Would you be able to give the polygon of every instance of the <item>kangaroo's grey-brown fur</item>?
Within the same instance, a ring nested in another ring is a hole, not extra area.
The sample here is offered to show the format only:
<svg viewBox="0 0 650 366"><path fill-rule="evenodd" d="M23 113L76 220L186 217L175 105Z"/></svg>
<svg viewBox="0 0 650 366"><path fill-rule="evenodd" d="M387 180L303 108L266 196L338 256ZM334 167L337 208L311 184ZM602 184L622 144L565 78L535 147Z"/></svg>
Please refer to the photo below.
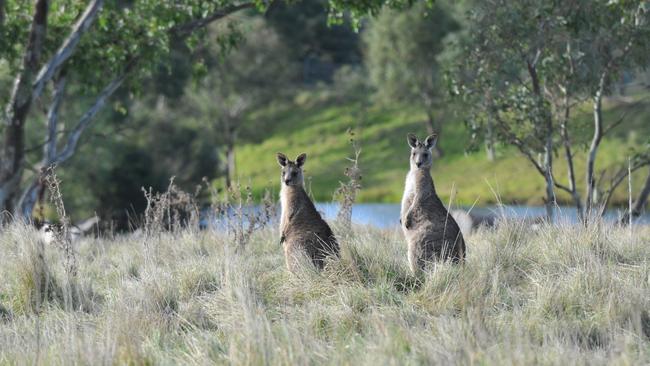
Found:
<svg viewBox="0 0 650 366"><path fill-rule="evenodd" d="M454 262L463 261L465 256L465 243L461 232L457 224L438 197L430 172L432 161L431 151L436 142L436 135L431 135L423 142L418 141L414 135L408 134L408 141L411 148L410 169L406 179L405 189L402 201L400 217L403 231L408 245L408 258L410 267L413 272L423 269L427 263L439 259L450 259Z"/></svg>
<svg viewBox="0 0 650 366"><path fill-rule="evenodd" d="M302 168L306 160L306 154L300 154L294 163L281 153L277 153L278 162L282 168L281 179L281 218L280 223L281 243L283 243L287 268L294 273L300 257L306 255L318 269L323 269L325 258L330 255L338 255L339 245L329 226L322 218L304 189L304 182Z"/></svg>

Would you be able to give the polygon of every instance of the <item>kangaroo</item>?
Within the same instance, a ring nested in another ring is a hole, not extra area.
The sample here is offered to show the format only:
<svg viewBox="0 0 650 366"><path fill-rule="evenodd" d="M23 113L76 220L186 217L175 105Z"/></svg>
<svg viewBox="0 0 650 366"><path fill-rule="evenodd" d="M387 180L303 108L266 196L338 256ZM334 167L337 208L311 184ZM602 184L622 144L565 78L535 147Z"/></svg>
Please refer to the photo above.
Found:
<svg viewBox="0 0 650 366"><path fill-rule="evenodd" d="M58 222L50 222L45 220L37 219L32 222L38 230L40 237L44 244L49 245L53 243L58 239L62 239L64 229L62 224ZM95 227L99 222L99 218L95 216L96 217L89 218L79 223L70 225L67 232L67 236L71 243L74 243L81 239L84 234Z"/></svg>
<svg viewBox="0 0 650 366"><path fill-rule="evenodd" d="M304 189L303 167L307 157L305 153L300 154L294 163L281 153L277 153L277 160L281 168L281 212L280 229L281 237L280 241L284 248L286 264L289 271L295 272L299 256L306 254L318 269L323 269L325 258L329 255L339 256L339 245L329 226L322 218Z"/></svg>
<svg viewBox="0 0 650 366"><path fill-rule="evenodd" d="M405 189L401 205L400 219L403 232L408 245L408 258L411 271L415 273L419 270L424 269L425 265L435 259L450 259L455 263L463 261L465 256L465 243L461 232L455 220L448 212L436 193L430 171L432 164L432 151L438 138L436 134L429 135L424 142L420 142L414 134L408 134L408 143L411 148L410 165L410 170L406 178Z"/></svg>

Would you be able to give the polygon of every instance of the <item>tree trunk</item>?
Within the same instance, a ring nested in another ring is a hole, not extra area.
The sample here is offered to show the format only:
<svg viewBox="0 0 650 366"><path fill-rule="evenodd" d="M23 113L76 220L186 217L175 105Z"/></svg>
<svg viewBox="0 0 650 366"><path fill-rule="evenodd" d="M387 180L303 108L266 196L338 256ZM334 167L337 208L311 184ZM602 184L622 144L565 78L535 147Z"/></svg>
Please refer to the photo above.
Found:
<svg viewBox="0 0 650 366"><path fill-rule="evenodd" d="M13 205L17 195L24 167L25 121L30 110L32 101L39 98L45 86L72 55L83 34L90 28L103 4L103 0L94 0L89 3L84 12L50 60L36 74L45 37L49 4L49 0L37 0L28 42L25 51L21 70L14 83L14 87L6 111L6 121L7 127L4 132L3 145L0 155L0 212L4 211L13 212Z"/></svg>
<svg viewBox="0 0 650 366"><path fill-rule="evenodd" d="M494 133L493 132L493 122L491 116L488 111L486 129L485 143L487 159L491 162L494 162L496 158L495 149Z"/></svg>
<svg viewBox="0 0 650 366"><path fill-rule="evenodd" d="M602 96L603 88L600 88L597 92L594 98L593 108L594 118L594 128L593 135L588 154L586 172L586 185L585 208L585 214L588 218L591 215L595 198L594 196L596 187L595 176L595 163L599 146L603 135Z"/></svg>
<svg viewBox="0 0 650 366"><path fill-rule="evenodd" d="M636 200L632 206L631 211L632 219L639 217L645 206L650 195L650 169L646 178L644 185ZM630 220L630 213L628 210L621 220L621 224L629 224Z"/></svg>
<svg viewBox="0 0 650 366"><path fill-rule="evenodd" d="M571 194L574 204L576 208L576 213L579 220L582 221L584 220L582 203L581 198L576 185L575 171L572 154L570 146L565 144L565 158L567 162L570 194Z"/></svg>
<svg viewBox="0 0 650 366"><path fill-rule="evenodd" d="M533 91L536 97L539 110L542 115L546 131L544 153L544 174L546 185L546 198L545 203L547 218L552 223L554 219L554 211L556 204L556 199L554 191L553 173L552 169L553 165L553 123L552 117L545 109L540 83L536 68L536 61L532 62L528 61L527 66L528 71L533 87ZM541 52L538 51L536 60Z"/></svg>
<svg viewBox="0 0 650 366"><path fill-rule="evenodd" d="M235 176L235 146L237 135L236 122L227 117L223 121L224 125L224 129L223 129L226 141L226 173L225 180L227 188L232 188L233 180Z"/></svg>
<svg viewBox="0 0 650 366"><path fill-rule="evenodd" d="M440 140L441 130L440 126L436 126L435 120L433 114L433 112L429 109L427 109L427 115L426 126L428 135L437 134L438 138L438 143L434 147L433 152L437 158L441 158L444 154L444 153L440 146Z"/></svg>
<svg viewBox="0 0 650 366"><path fill-rule="evenodd" d="M549 222L553 222L554 218L554 211L556 204L556 199L554 191L554 185L552 171L553 162L552 149L552 137L547 136L547 140L544 153L544 167L545 171L546 191L546 201L545 203L547 218Z"/></svg>
<svg viewBox="0 0 650 366"><path fill-rule="evenodd" d="M24 54L21 71L16 77L9 102L6 109L5 126L2 149L0 153L0 212L13 212L13 206L18 190L24 167L24 124L32 103L32 85L39 63L46 31L49 2L45 0L38 0L35 5L29 37Z"/></svg>
<svg viewBox="0 0 650 366"><path fill-rule="evenodd" d="M53 93L53 98L47 113L47 127L43 150L43 157L40 164L40 174L33 178L32 181L22 194L18 206L18 212L16 212L16 217L21 217L25 222L29 222L32 218L33 209L42 193L44 187L43 178L49 168L55 160L57 153L57 142L58 120L60 106L64 96L66 81L63 71L55 81Z"/></svg>
<svg viewBox="0 0 650 366"><path fill-rule="evenodd" d="M565 96L565 111L562 123L560 125L560 133L564 148L565 160L567 164L569 188L576 210L577 217L581 222L584 221L583 210L580 194L577 189L576 180L571 141L569 136L568 127L568 123L570 116L570 110L568 96Z"/></svg>
<svg viewBox="0 0 650 366"><path fill-rule="evenodd" d="M92 25L103 4L104 0L94 0L90 2L68 36L50 60L34 77L40 56L47 20L48 0L36 0L35 11L21 71L16 78L10 101L7 106L3 144L0 148L0 223L6 211L11 214L22 176L24 160L24 123L33 99L37 99L45 86L73 53L81 37ZM66 145L56 157L54 163L58 164L70 158L74 153L82 133L92 121L98 111L102 109L106 100L121 84L137 62L137 56L135 60L131 60L123 75L115 78L101 93L94 104L81 118L77 125L69 135ZM170 32L186 37L196 30L206 26L237 11L254 7L255 3L250 2L226 7L204 17L173 27ZM0 0L0 15L4 15L5 0ZM30 186L22 194L30 196Z"/></svg>
<svg viewBox="0 0 650 366"><path fill-rule="evenodd" d="M229 141L227 145L226 156L226 187L231 189L232 185L232 181L235 175L235 152L234 145L233 141Z"/></svg>
<svg viewBox="0 0 650 366"><path fill-rule="evenodd" d="M15 213L17 218L19 216L25 220L29 220L33 211L34 206L40 196L43 189L42 178L48 168L52 166L62 164L72 157L76 151L79 141L84 131L93 121L95 117L104 107L106 103L123 82L128 74L134 67L134 61L126 67L125 73L112 80L102 91L97 97L94 104L85 112L70 133L69 133L65 144L59 152L57 149L58 140L57 136L58 110L63 97L65 83L64 79L57 81L54 98L48 112L48 131L47 142L44 148L44 155L41 164L41 175L34 177L31 183L23 192L21 196L20 204L18 205L19 211Z"/></svg>
<svg viewBox="0 0 650 366"><path fill-rule="evenodd" d="M496 160L495 147L494 127L492 104L491 92L489 89L485 92L484 99L484 104L487 121L486 122L486 130L485 141L486 153L488 161L492 162Z"/></svg>

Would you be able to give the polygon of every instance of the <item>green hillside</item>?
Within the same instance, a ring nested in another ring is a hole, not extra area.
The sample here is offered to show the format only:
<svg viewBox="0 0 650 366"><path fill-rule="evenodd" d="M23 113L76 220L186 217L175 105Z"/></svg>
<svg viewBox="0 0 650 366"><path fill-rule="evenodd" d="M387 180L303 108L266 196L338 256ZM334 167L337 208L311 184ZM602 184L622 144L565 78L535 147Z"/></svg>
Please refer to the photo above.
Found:
<svg viewBox="0 0 650 366"><path fill-rule="evenodd" d="M257 142L237 146L237 175L242 183L251 184L257 194L267 188L279 191L278 168L274 154L280 151L294 157L301 152L307 152L306 179L316 200L330 201L340 181L344 179L343 172L352 151L346 131L353 127L362 149L361 164L363 171L363 187L359 199L363 202L396 202L400 200L405 175L408 169L408 148L405 137L408 132L414 132L422 138L426 133L423 122L425 116L412 107L370 107L364 112L359 103L341 103L333 98L316 101L309 98L257 111L252 117L257 129L264 132ZM439 143L445 153L444 157L434 163L433 175L439 195L447 202L455 191L455 202L463 205L496 203L497 197L504 203L542 204L544 180L515 149L500 146L496 162L489 162L483 151L469 154L465 152L469 137L461 118L447 116ZM602 144L598 169L616 166L627 161L627 152L630 147L646 138L642 131L648 131L650 104L646 99L632 107L627 103L609 101L606 107L606 121L614 121L628 108L626 127L620 127L613 136ZM576 119L576 139L588 142L590 117L589 106L585 106ZM579 185L584 183L584 154L580 151L576 160ZM556 156L556 176L565 180L566 172L563 156ZM615 203L627 202L627 187L621 187L615 197ZM568 196L558 192L558 200L568 203ZM639 174L635 180L635 186L639 185L642 178ZM636 135L631 132L631 125L635 127Z"/></svg>

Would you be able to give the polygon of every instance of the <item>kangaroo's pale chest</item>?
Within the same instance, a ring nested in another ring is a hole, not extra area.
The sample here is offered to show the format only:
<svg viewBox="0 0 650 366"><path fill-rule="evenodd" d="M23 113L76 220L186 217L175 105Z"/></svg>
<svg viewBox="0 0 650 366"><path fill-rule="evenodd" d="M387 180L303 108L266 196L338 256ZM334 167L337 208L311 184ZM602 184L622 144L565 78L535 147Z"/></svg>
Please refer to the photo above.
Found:
<svg viewBox="0 0 650 366"><path fill-rule="evenodd" d="M401 209L401 213L404 214L411 202L415 193L415 184L416 184L414 175L410 170L406 177L405 186L402 200Z"/></svg>
<svg viewBox="0 0 650 366"><path fill-rule="evenodd" d="M285 186L282 186L280 194L281 213L280 222L280 230L282 230L288 222L289 214L289 208L290 194L288 190Z"/></svg>

